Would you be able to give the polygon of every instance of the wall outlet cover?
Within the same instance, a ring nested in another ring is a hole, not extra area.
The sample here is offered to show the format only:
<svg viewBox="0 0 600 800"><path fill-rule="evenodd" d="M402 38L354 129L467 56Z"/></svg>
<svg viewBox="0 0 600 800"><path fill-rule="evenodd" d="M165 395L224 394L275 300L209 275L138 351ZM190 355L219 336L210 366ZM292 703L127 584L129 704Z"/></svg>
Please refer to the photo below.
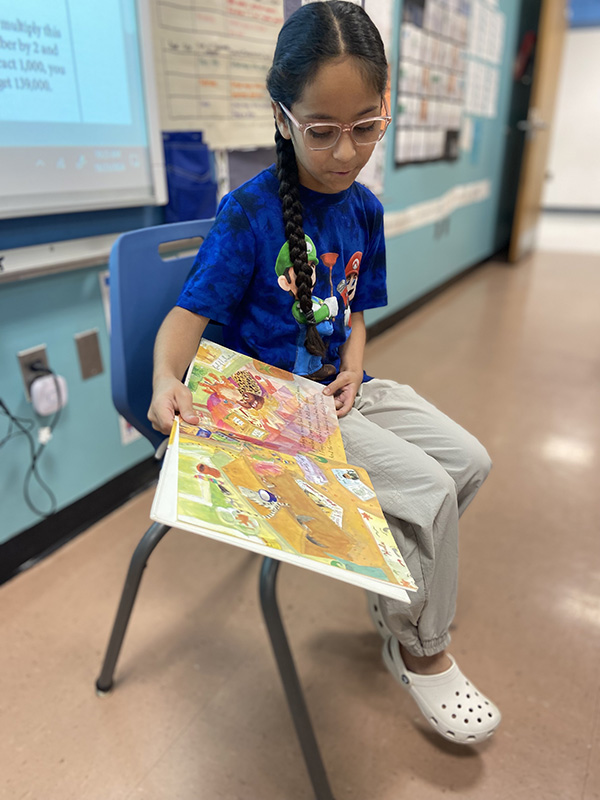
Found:
<svg viewBox="0 0 600 800"><path fill-rule="evenodd" d="M98 337L98 329L92 329L75 335L75 340L77 348L82 378L84 380L88 379L102 373L104 370Z"/></svg>

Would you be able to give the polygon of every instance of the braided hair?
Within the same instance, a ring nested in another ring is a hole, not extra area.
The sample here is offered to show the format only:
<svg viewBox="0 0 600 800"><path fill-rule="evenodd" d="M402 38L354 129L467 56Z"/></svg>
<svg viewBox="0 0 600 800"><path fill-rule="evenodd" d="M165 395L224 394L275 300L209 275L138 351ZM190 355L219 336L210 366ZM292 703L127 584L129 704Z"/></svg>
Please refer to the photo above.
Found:
<svg viewBox="0 0 600 800"><path fill-rule="evenodd" d="M280 31L271 68L267 76L267 88L273 101L291 108L300 98L306 86L325 62L343 55L354 56L367 81L383 96L387 84L388 70L383 43L376 27L361 7L351 2L332 0L328 2L313 2L301 7L287 20ZM298 168L292 141L283 137L276 124L275 136L277 173L286 239L288 243L290 260L295 273L298 303L307 321L306 347L309 353L323 357L327 348L318 333L312 307L312 269L308 261L303 224L303 210L300 198Z"/></svg>

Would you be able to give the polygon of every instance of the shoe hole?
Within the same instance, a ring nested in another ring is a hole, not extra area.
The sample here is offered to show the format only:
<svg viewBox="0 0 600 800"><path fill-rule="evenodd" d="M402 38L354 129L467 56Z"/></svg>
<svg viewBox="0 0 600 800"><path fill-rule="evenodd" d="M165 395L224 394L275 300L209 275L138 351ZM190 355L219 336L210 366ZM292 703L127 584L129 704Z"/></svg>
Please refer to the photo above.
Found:
<svg viewBox="0 0 600 800"><path fill-rule="evenodd" d="M482 706L479 704L476 706L480 709L482 709Z"/></svg>
<svg viewBox="0 0 600 800"><path fill-rule="evenodd" d="M444 709L448 708L447 707L447 705L446 704L442 704L441 708Z"/></svg>
<svg viewBox="0 0 600 800"><path fill-rule="evenodd" d="M469 735L467 738L468 741L472 741L476 740L476 739L475 735Z"/></svg>
<svg viewBox="0 0 600 800"><path fill-rule="evenodd" d="M462 708L462 705L461 704L457 704L457 708L460 708L458 709Z"/></svg>
<svg viewBox="0 0 600 800"><path fill-rule="evenodd" d="M373 607L374 611L377 612L379 611L379 609L377 605L375 604Z"/></svg>
<svg viewBox="0 0 600 800"><path fill-rule="evenodd" d="M449 736L453 738L455 738L455 733L452 731L447 729L446 734Z"/></svg>
<svg viewBox="0 0 600 800"><path fill-rule="evenodd" d="M382 622L381 621L378 621L377 625L378 624L380 628L384 628L384 626Z"/></svg>
<svg viewBox="0 0 600 800"><path fill-rule="evenodd" d="M437 726L438 724L438 722L436 718L432 716L431 718L430 716L430 721L435 725Z"/></svg>
<svg viewBox="0 0 600 800"><path fill-rule="evenodd" d="M474 709L473 708L469 708L469 712L472 713L474 712Z"/></svg>
<svg viewBox="0 0 600 800"><path fill-rule="evenodd" d="M489 705L489 702L486 700L484 700L484 704L487 705Z"/></svg>
<svg viewBox="0 0 600 800"><path fill-rule="evenodd" d="M456 714L453 714L451 715L454 720L456 718Z"/></svg>
<svg viewBox="0 0 600 800"><path fill-rule="evenodd" d="M458 692L457 690L455 693L456 696L459 696L460 694L459 690Z"/></svg>
<svg viewBox="0 0 600 800"><path fill-rule="evenodd" d="M471 696L469 693L468 694L467 692L466 696L469 700Z"/></svg>
<svg viewBox="0 0 600 800"><path fill-rule="evenodd" d="M468 680L465 681L465 682L468 687L470 684Z"/></svg>
<svg viewBox="0 0 600 800"><path fill-rule="evenodd" d="M481 718L477 718L477 722L480 723L482 722L482 719Z"/></svg>
<svg viewBox="0 0 600 800"><path fill-rule="evenodd" d="M492 716L493 716L491 712L488 712L488 717L492 718Z"/></svg>
<svg viewBox="0 0 600 800"><path fill-rule="evenodd" d="M464 721L465 724L468 724L469 723L469 719L467 718L465 718Z"/></svg>

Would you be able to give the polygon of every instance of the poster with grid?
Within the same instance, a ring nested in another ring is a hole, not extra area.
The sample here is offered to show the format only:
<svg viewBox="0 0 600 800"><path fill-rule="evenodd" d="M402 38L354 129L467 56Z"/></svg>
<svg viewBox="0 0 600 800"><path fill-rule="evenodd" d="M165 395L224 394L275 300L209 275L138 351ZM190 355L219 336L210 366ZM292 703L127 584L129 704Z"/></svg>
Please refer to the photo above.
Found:
<svg viewBox="0 0 600 800"><path fill-rule="evenodd" d="M442 160L454 160L458 157L460 132L465 100L466 58L471 10L471 0L405 0L401 19L395 137L395 165L399 167L404 165Z"/></svg>

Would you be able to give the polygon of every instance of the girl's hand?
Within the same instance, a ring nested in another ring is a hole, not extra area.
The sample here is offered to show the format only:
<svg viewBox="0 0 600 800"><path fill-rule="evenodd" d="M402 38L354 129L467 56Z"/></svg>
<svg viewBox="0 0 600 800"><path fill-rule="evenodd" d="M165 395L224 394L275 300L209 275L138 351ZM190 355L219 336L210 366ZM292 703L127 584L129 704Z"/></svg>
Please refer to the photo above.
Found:
<svg viewBox="0 0 600 800"><path fill-rule="evenodd" d="M171 429L174 417L177 413L185 421L196 426L199 422L199 418L194 412L191 391L177 379L172 377L161 379L155 383L152 400L148 413L148 418L152 424L153 428L168 435Z"/></svg>
<svg viewBox="0 0 600 800"><path fill-rule="evenodd" d="M334 396L337 417L343 417L351 410L357 393L363 379L363 372L358 372L346 370L339 373L333 382L324 389L324 394Z"/></svg>

